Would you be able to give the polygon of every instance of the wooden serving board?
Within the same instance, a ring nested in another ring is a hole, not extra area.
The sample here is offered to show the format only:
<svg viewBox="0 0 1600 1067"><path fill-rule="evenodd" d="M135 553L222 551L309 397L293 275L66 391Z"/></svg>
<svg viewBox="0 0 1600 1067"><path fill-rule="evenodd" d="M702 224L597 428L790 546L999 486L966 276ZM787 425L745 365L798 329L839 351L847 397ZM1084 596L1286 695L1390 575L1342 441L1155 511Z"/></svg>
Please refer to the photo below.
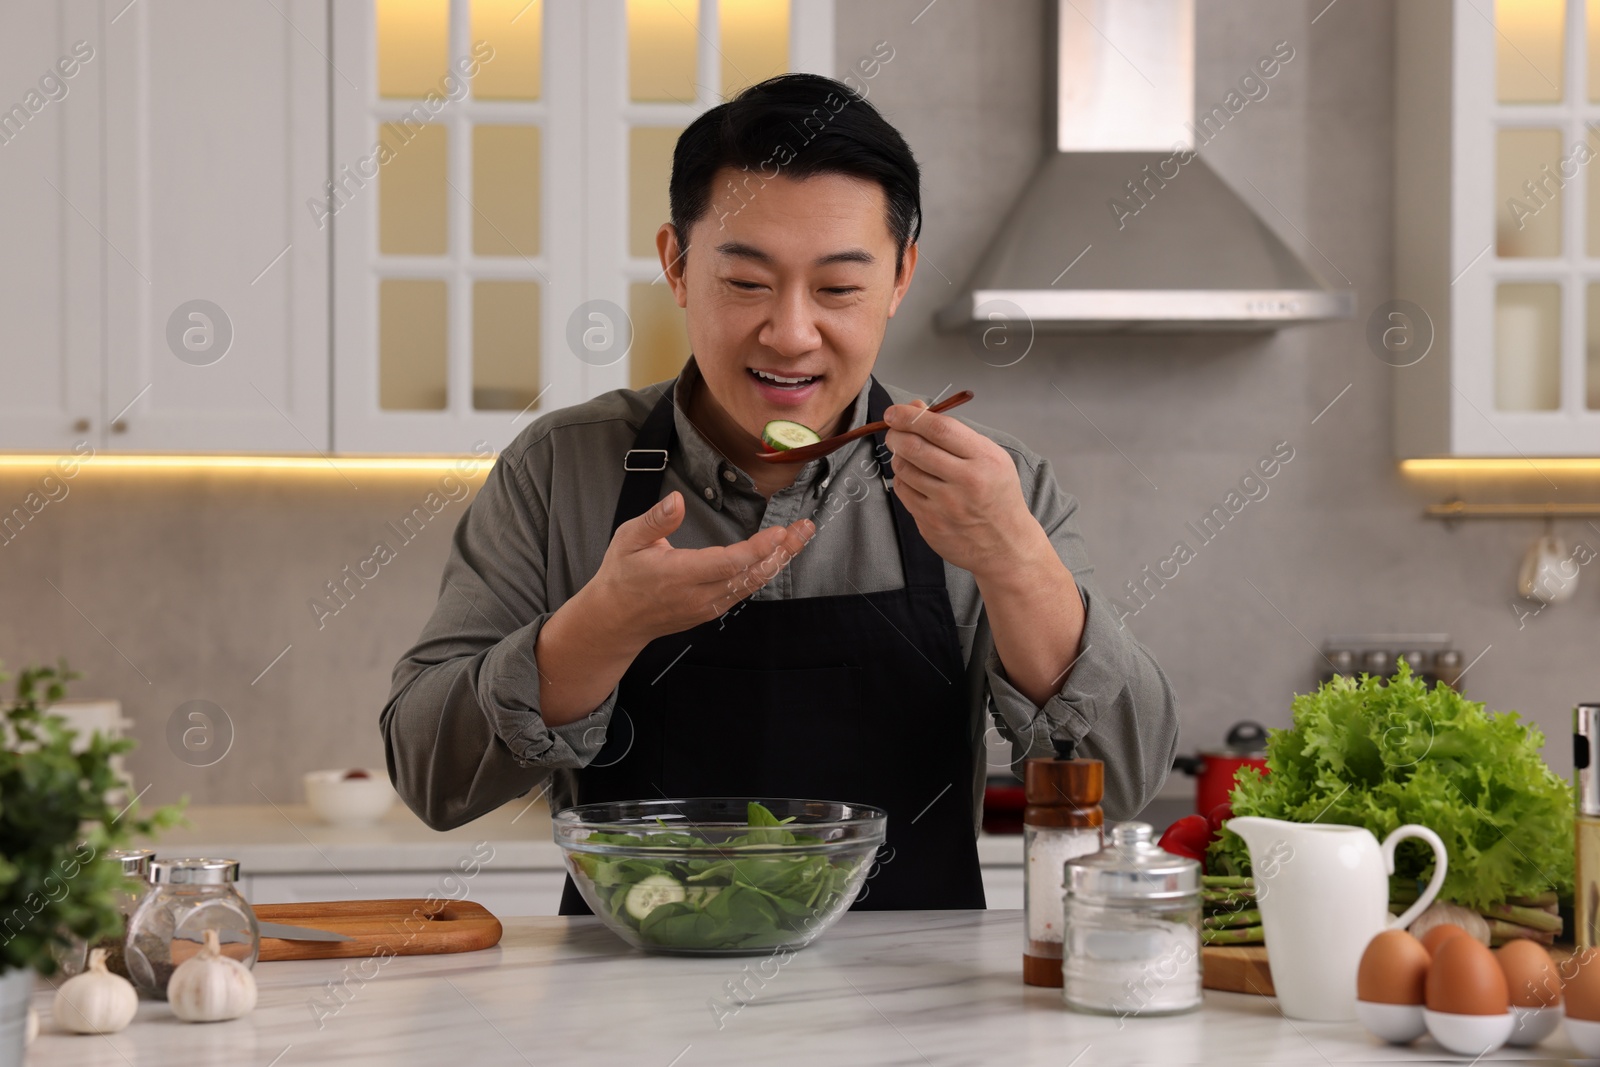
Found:
<svg viewBox="0 0 1600 1067"><path fill-rule="evenodd" d="M392 899L297 903L254 906L258 920L315 928L350 935L353 941L296 941L265 937L260 940L259 961L360 958L378 955L411 955L468 952L495 946L502 936L502 925L485 907L469 901L410 899Z"/></svg>
<svg viewBox="0 0 1600 1067"><path fill-rule="evenodd" d="M1241 945L1237 946L1202 946L1203 988L1214 990L1271 996L1275 994L1265 945Z"/></svg>

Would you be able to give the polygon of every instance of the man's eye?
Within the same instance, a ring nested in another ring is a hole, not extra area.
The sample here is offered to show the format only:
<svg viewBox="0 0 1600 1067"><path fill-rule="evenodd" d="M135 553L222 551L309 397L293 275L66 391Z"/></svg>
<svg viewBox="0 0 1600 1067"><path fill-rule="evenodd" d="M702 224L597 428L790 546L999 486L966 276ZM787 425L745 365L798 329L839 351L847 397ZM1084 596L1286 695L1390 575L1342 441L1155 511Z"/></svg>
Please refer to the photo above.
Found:
<svg viewBox="0 0 1600 1067"><path fill-rule="evenodd" d="M736 287L747 291L762 288L761 284L747 281L734 280L730 280L730 284Z"/></svg>
<svg viewBox="0 0 1600 1067"><path fill-rule="evenodd" d="M834 295L847 295L854 292L859 291L859 287L849 286L842 287L829 287L824 289L824 291Z"/></svg>

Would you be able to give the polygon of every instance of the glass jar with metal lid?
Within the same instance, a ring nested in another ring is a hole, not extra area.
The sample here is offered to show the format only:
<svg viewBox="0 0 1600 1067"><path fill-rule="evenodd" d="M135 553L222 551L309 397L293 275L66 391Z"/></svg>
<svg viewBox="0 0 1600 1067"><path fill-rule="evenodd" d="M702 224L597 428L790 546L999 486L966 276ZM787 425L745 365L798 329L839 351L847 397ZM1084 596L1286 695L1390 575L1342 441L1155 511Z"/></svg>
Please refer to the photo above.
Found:
<svg viewBox="0 0 1600 1067"><path fill-rule="evenodd" d="M1196 861L1168 853L1152 842L1152 827L1134 821L1111 827L1105 849L1066 861L1064 875L1063 996L1067 1006L1084 1012L1125 1016L1175 1014L1196 1009L1202 1004L1200 944L1201 917L1200 866Z"/></svg>
<svg viewBox="0 0 1600 1067"><path fill-rule="evenodd" d="M106 948L106 967L113 973L128 977L125 959L125 940L132 917L150 892L149 869L155 854L151 849L109 850L104 856L120 865L124 883L117 895L117 909L122 918L122 929L115 934L105 936L90 946L77 937L56 956L62 975L71 976L80 973L85 969L89 948Z"/></svg>
<svg viewBox="0 0 1600 1067"><path fill-rule="evenodd" d="M167 983L176 967L201 949L207 929L217 931L223 953L252 968L259 952L259 927L252 909L235 888L240 866L237 860L208 858L157 859L150 864L151 891L132 918L126 942L126 953L129 975L142 997L165 1000Z"/></svg>

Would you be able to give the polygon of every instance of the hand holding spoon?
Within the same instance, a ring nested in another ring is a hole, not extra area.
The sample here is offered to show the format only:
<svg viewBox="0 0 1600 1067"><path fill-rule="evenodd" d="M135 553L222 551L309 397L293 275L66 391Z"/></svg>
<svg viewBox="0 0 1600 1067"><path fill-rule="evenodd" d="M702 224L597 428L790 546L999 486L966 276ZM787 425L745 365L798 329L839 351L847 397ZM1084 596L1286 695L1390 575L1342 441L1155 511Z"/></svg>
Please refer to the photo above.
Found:
<svg viewBox="0 0 1600 1067"><path fill-rule="evenodd" d="M814 443L786 449L760 452L759 458L770 463L802 463L822 457L859 438L887 430L887 422L874 421L848 431ZM945 412L969 401L975 397L971 390L962 390L926 409L935 413Z"/></svg>

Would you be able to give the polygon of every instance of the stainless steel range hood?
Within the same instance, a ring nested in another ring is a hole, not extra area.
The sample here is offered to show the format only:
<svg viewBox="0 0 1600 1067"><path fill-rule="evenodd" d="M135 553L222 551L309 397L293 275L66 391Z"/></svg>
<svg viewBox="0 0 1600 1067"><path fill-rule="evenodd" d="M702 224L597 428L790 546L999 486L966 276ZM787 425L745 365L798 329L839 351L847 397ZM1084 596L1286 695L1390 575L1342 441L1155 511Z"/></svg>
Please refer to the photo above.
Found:
<svg viewBox="0 0 1600 1067"><path fill-rule="evenodd" d="M1249 101L1235 114L1221 102L1194 124L1192 0L1057 0L1055 141L961 294L937 314L939 328L956 330L1021 319L1040 331L1146 332L1257 331L1354 315L1355 292L1332 289L1285 244L1204 161L1204 144L1235 121L1249 121Z"/></svg>

